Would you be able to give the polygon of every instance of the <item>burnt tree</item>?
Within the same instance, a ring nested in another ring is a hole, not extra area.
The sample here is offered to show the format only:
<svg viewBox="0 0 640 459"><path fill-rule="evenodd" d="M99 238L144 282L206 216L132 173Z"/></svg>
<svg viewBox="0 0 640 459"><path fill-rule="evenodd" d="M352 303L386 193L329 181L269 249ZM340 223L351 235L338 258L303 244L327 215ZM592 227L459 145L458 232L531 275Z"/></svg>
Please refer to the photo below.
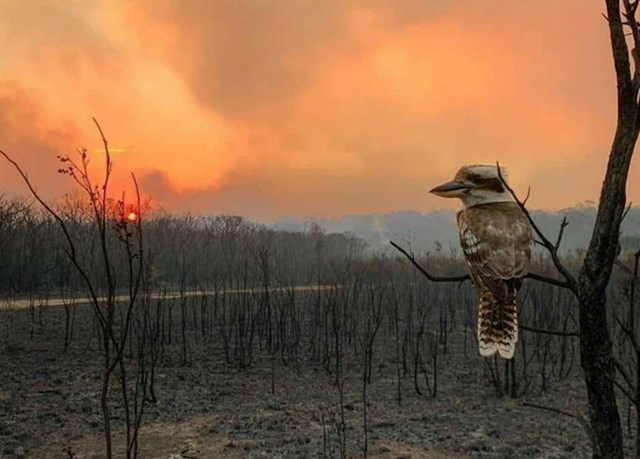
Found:
<svg viewBox="0 0 640 459"><path fill-rule="evenodd" d="M624 454L620 419L615 394L617 365L613 353L611 336L607 321L607 302L606 291L617 256L621 224L625 214L626 200L626 187L631 161L640 129L640 29L636 15L640 0L605 0L609 32L617 86L617 122L600 196L593 233L577 278L563 265L558 257L558 247L566 221L562 225L557 243L552 243L540 231L532 220L525 206L526 201L520 201L509 187L504 183L529 218L541 243L548 251L563 280L553 279L533 273L527 274L528 278L569 289L577 298L579 306L579 327L581 364L586 382L589 407L589 423L588 430L591 438L594 458L622 458ZM431 275L415 261L414 257L392 242L429 280L437 282L463 282L468 276L444 278ZM629 43L633 46L629 52Z"/></svg>
<svg viewBox="0 0 640 459"><path fill-rule="evenodd" d="M615 365L606 312L606 290L617 254L620 229L626 203L626 186L631 160L640 129L640 106L638 100L640 85L640 69L637 51L640 43L640 32L636 16L639 0L606 0L607 17L617 85L617 124L600 196L595 225L590 244L577 280L577 295L579 302L581 340L580 344L581 364L584 371L589 403L589 413L594 451L593 457L623 457L622 434L614 390ZM629 29L633 48L630 54L625 36L625 28ZM629 60L633 56L633 66Z"/></svg>

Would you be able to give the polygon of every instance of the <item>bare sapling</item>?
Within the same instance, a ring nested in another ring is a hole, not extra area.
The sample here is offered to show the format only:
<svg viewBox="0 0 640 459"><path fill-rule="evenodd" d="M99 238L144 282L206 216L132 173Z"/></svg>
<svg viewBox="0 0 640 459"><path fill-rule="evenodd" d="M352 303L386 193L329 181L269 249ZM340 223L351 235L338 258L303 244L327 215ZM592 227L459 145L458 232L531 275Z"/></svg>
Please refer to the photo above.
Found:
<svg viewBox="0 0 640 459"><path fill-rule="evenodd" d="M108 459L113 458L111 416L113 407L110 401L111 378L117 368L126 423L126 458L137 457L137 435L142 418L138 416L132 419L130 394L138 395L137 376L134 380L134 388L130 388L127 367L123 359L131 329L132 315L136 302L144 264L144 255L142 243L142 228L140 216L140 196L135 178L136 200L131 204L109 198L109 184L113 166L108 143L98 122L94 119L103 144L105 160L102 180L95 182L89 170L89 156L86 149L78 149L78 160L68 156L60 156L61 167L58 172L71 178L88 200L91 213L90 223L93 230L91 237L95 238L99 250L101 267L98 273L92 271L93 267L81 251L68 223L37 191L25 172L8 154L0 149L0 154L16 169L34 198L57 223L64 237L64 252L84 283L98 326L103 362L100 400L105 440L105 452ZM124 305L117 304L116 257L123 252L126 260L125 281L122 286L125 293Z"/></svg>

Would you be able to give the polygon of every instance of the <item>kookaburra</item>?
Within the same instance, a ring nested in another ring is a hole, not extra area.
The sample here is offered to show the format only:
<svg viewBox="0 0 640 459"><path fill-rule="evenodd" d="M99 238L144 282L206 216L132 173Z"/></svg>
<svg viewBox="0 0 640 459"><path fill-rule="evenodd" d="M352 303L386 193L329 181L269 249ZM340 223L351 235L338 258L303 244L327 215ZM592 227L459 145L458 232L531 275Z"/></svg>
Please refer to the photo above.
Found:
<svg viewBox="0 0 640 459"><path fill-rule="evenodd" d="M507 360L513 357L518 336L518 323L516 303L516 294L528 269L532 244L532 231L528 219L503 184L496 166L486 165L463 166L452 180L429 191L441 197L461 199L465 208L456 214L461 244L471 277L480 291L478 318L478 339L480 355L487 357L496 353ZM501 176L506 176L501 168Z"/></svg>

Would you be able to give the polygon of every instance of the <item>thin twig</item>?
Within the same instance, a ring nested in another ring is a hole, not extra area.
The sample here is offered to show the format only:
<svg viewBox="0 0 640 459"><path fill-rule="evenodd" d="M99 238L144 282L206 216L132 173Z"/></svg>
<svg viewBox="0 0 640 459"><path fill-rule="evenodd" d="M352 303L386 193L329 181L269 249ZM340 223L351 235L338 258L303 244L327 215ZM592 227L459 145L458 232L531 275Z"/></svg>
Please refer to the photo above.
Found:
<svg viewBox="0 0 640 459"><path fill-rule="evenodd" d="M635 387L634 386L632 382L632 380L630 376L622 364L618 359L614 357L613 359L614 365L624 380L627 385L631 388ZM630 396L626 394L624 394L628 396L631 401L635 401L635 397L629 397Z"/></svg>
<svg viewBox="0 0 640 459"><path fill-rule="evenodd" d="M577 416L574 414L557 408L540 405L524 401L526 402L522 402L522 406L530 407L548 411L564 415L572 418L577 419Z"/></svg>
<svg viewBox="0 0 640 459"><path fill-rule="evenodd" d="M622 329L629 339L633 347L636 354L636 355L640 355L640 346L633 331L623 323L617 315L616 314L615 319L618 324Z"/></svg>
<svg viewBox="0 0 640 459"><path fill-rule="evenodd" d="M570 285L565 281L529 272L524 277L527 278L548 284L567 289L570 289Z"/></svg>
<svg viewBox="0 0 640 459"><path fill-rule="evenodd" d="M556 242L554 247L556 251L558 251L564 234L564 230L569 223L566 218L566 216L564 216L562 221L560 227Z"/></svg>
<svg viewBox="0 0 640 459"><path fill-rule="evenodd" d="M591 440L592 444L595 444L595 441L593 431L588 421L584 416L559 409L553 407L549 407L528 402L523 402L522 406L530 407L543 410L552 412L566 416L575 419L583 428Z"/></svg>
<svg viewBox="0 0 640 459"><path fill-rule="evenodd" d="M526 204L530 196L531 191L531 187L528 187L527 193L523 201L522 200L523 205L527 205Z"/></svg>
<svg viewBox="0 0 640 459"><path fill-rule="evenodd" d="M634 60L634 75L633 79L637 85L639 70L638 66L637 53L632 52L640 47L640 33L637 22L635 18L635 11L638 5L631 5L630 0L622 0L625 7L625 13L623 13L627 20L632 33L634 46L631 53Z"/></svg>
<svg viewBox="0 0 640 459"><path fill-rule="evenodd" d="M631 401L634 402L636 399L632 393L623 385L618 381L614 374L609 374L609 372L605 370L599 365L597 365L604 377L610 381ZM620 369L622 366L618 367L616 359L614 357L613 362L620 373Z"/></svg>
<svg viewBox="0 0 640 459"><path fill-rule="evenodd" d="M632 206L632 202L629 202L629 203L623 213L621 218L621 222L624 221L625 218L629 212Z"/></svg>

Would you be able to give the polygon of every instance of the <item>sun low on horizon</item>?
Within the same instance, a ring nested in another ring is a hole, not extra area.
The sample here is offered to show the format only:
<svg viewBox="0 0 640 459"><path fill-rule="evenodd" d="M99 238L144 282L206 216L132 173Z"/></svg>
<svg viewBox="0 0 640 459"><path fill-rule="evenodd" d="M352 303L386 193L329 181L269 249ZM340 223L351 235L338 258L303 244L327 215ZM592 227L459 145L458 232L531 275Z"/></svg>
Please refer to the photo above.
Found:
<svg viewBox="0 0 640 459"><path fill-rule="evenodd" d="M531 187L530 207L556 210L598 198L615 125L615 80L607 27L600 2L542 0L534 3L475 2L364 0L321 2L314 0L251 1L210 0L102 0L91 2L76 0L0 0L0 37L4 45L0 67L0 148L18 161L44 194L52 199L70 189L70 180L57 174L58 156L73 155L77 148L86 147L95 173L100 174L105 152L92 117L98 120L108 139L114 166L112 190L131 190L131 173L135 174L143 194L168 211L207 214L235 214L261 220L416 210L424 212L458 204L429 195L428 189L451 178L464 164L501 164L507 168L512 186L523 194ZM0 163L0 193L19 194L26 191L12 167ZM640 164L633 162L627 193L629 201L640 202Z"/></svg>

